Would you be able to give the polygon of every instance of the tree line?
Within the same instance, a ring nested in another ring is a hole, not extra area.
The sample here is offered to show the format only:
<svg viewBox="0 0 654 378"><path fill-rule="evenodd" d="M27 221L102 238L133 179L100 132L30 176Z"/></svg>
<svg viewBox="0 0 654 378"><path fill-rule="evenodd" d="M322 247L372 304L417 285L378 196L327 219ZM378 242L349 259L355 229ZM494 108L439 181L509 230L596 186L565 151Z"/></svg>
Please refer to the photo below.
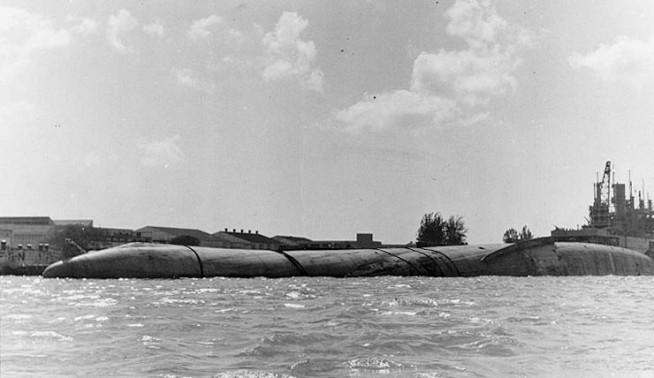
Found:
<svg viewBox="0 0 654 378"><path fill-rule="evenodd" d="M447 219L438 212L426 213L421 220L417 235L416 243L417 247L428 246L466 245L467 229L461 216L451 216ZM533 239L533 235L525 224L520 232L511 227L504 233L503 240L506 243L516 243Z"/></svg>
<svg viewBox="0 0 654 378"><path fill-rule="evenodd" d="M467 230L461 216L451 216L446 219L439 212L425 214L422 219L417 234L417 247L428 246L457 245L466 245L466 237Z"/></svg>
<svg viewBox="0 0 654 378"><path fill-rule="evenodd" d="M503 239L504 243L515 243L529 240L533 239L533 235L527 226L525 225L520 232L519 232L513 228L508 229L504 234Z"/></svg>

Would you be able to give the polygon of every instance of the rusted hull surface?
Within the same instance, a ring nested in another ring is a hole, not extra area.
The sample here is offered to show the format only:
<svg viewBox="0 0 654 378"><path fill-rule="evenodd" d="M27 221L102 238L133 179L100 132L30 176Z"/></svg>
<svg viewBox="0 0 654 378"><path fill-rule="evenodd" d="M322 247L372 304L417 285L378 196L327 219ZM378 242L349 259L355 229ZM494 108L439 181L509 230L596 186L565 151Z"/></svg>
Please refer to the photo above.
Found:
<svg viewBox="0 0 654 378"><path fill-rule="evenodd" d="M644 254L622 248L594 244L557 242L544 238L525 243L513 244L416 248L388 248L370 249L277 251L224 249L135 243L79 256L50 265L42 274L46 277L98 278L164 278L187 277L281 277L304 276L361 277L386 275L447 277L493 275L527 276L548 275L654 275L654 261Z"/></svg>

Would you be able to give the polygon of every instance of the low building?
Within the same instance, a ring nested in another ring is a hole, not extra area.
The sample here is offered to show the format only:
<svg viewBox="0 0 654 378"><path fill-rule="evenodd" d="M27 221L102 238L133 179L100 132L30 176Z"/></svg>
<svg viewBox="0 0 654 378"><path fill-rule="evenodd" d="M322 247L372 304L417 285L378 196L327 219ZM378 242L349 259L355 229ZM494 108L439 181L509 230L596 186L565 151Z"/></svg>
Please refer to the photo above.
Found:
<svg viewBox="0 0 654 378"><path fill-rule="evenodd" d="M381 242L373 240L373 234L369 233L358 233L356 236L356 240L312 240L307 238L294 236L277 236L273 237L282 244L282 249L290 250L299 249L311 250L336 249L354 249L379 248L383 246Z"/></svg>
<svg viewBox="0 0 654 378"><path fill-rule="evenodd" d="M55 232L55 224L51 218L46 216L14 216L10 217L0 217L0 274L11 272L18 274L32 273L24 268L28 267L37 267L41 269L45 266L60 259L61 252L50 248L50 242ZM38 274L40 270L36 270L34 274Z"/></svg>
<svg viewBox="0 0 654 378"><path fill-rule="evenodd" d="M223 244L222 248L258 249L273 250L278 250L282 244L278 240L262 235L257 231L253 232L249 229L246 233L242 228L239 233L235 228L230 232L227 228L223 231L217 232L213 234L214 237L220 240Z"/></svg>
<svg viewBox="0 0 654 378"><path fill-rule="evenodd" d="M69 226L77 226L93 228L93 220L87 219L66 219L64 220L53 220L54 225L58 227Z"/></svg>
<svg viewBox="0 0 654 378"><path fill-rule="evenodd" d="M92 240L89 247L94 250L110 248L133 242L149 242L150 240L146 238L139 238L134 230L122 228L107 228L103 227L101 228L97 228L99 235L96 240Z"/></svg>
<svg viewBox="0 0 654 378"><path fill-rule="evenodd" d="M305 246L310 245L313 241L305 237L289 236L277 235L272 238L279 242L284 250L293 250L306 249Z"/></svg>
<svg viewBox="0 0 654 378"><path fill-rule="evenodd" d="M356 248L378 248L382 246L382 243L379 241L374 241L373 238L373 234L371 233L357 233L356 238L356 243L355 241Z"/></svg>
<svg viewBox="0 0 654 378"><path fill-rule="evenodd" d="M217 246L214 237L210 234L200 230L196 229L174 228L170 227L146 226L135 230L137 239L148 242L169 244L174 238L184 236L190 236L199 240L200 246L213 247Z"/></svg>
<svg viewBox="0 0 654 378"><path fill-rule="evenodd" d="M49 243L55 231L55 222L48 216L18 216L14 217L0 217L0 239L5 241L6 245L11 248L32 248L40 244Z"/></svg>

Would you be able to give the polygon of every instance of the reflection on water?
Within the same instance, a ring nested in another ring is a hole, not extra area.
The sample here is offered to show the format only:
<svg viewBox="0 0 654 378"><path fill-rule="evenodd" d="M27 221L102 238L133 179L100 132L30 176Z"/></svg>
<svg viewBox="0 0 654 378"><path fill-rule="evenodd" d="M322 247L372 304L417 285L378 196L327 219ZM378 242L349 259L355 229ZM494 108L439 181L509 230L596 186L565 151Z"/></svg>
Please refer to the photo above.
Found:
<svg viewBox="0 0 654 378"><path fill-rule="evenodd" d="M501 277L453 278L387 277L352 279L312 278L263 279L106 280L48 280L32 277L0 276L1 299L0 372L2 377L42 376L57 377L83 376L158 377L421 377L654 376L654 332L650 320L654 302L650 293L654 277L556 277L522 278Z"/></svg>

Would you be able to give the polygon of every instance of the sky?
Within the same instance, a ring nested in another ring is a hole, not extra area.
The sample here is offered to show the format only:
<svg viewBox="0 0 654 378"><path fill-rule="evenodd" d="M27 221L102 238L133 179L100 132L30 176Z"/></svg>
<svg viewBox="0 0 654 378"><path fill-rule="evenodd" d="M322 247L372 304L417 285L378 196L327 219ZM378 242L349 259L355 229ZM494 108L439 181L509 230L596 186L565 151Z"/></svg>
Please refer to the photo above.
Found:
<svg viewBox="0 0 654 378"><path fill-rule="evenodd" d="M354 239L357 233L373 233L376 241L401 244L413 241L423 215L432 212L463 217L470 244L501 242L506 229L527 226L536 236L547 236L555 226L573 228L585 224L598 173L611 160L618 182L632 178L635 197L644 186L644 197L654 198L654 3L648 0L543 2L538 0L376 1L68 1L0 1L0 171L4 175L0 191L0 213L6 216L46 215L56 219L94 219L94 226L138 229L146 225L195 228L212 233L228 228L256 230L265 235L295 235L316 239Z"/></svg>

